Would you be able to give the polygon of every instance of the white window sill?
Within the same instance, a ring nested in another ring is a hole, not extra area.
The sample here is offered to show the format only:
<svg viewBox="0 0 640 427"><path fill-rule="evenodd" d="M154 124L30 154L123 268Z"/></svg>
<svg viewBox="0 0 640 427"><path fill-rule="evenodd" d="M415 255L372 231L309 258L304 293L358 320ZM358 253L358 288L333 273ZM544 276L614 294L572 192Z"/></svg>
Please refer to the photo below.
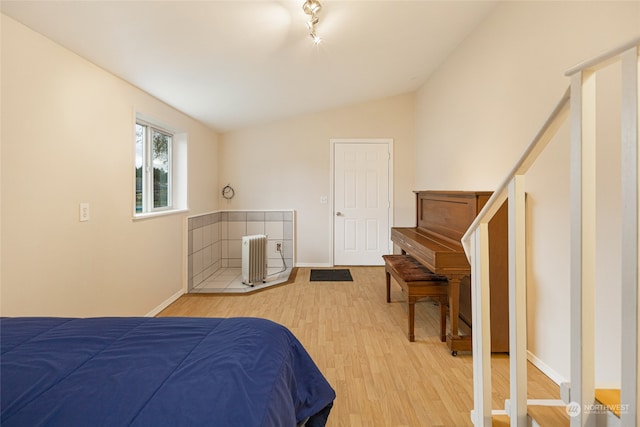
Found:
<svg viewBox="0 0 640 427"><path fill-rule="evenodd" d="M182 208L178 209L173 209L153 212L134 214L132 220L135 221L144 220L153 218L166 216L185 213L189 212L189 208Z"/></svg>

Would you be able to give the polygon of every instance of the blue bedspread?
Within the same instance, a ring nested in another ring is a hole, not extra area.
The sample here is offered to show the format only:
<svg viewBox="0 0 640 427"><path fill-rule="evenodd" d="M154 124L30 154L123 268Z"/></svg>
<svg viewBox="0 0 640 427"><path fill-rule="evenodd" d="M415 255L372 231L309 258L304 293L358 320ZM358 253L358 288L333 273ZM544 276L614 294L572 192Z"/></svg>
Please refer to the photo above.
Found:
<svg viewBox="0 0 640 427"><path fill-rule="evenodd" d="M335 393L301 344L288 329L271 321L253 318L208 319L200 318L2 318L0 322L0 392L1 426L178 426L294 426L319 413L332 404Z"/></svg>

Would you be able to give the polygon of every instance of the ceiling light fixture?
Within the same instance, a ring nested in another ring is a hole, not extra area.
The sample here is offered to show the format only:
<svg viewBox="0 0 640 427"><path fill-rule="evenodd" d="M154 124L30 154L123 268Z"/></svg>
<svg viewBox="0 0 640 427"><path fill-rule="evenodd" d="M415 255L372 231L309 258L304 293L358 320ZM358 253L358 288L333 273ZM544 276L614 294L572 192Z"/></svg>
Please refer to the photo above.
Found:
<svg viewBox="0 0 640 427"><path fill-rule="evenodd" d="M317 0L306 0L302 7L305 13L311 17L307 23L307 26L309 30L309 34L315 44L319 44L322 40L316 33L316 26L319 21L318 13L321 11L322 7L321 3Z"/></svg>

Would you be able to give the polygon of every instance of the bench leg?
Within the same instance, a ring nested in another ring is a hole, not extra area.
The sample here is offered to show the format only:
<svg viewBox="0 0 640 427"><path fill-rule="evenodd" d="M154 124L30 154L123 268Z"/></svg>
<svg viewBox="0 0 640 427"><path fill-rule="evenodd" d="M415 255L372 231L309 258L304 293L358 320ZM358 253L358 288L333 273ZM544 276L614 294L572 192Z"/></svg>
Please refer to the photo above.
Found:
<svg viewBox="0 0 640 427"><path fill-rule="evenodd" d="M385 271L386 279L386 299L387 303L389 303L391 302L390 297L390 273L387 271Z"/></svg>
<svg viewBox="0 0 640 427"><path fill-rule="evenodd" d="M410 342L415 342L414 329L415 306L416 299L411 297L407 297L408 307L408 338Z"/></svg>

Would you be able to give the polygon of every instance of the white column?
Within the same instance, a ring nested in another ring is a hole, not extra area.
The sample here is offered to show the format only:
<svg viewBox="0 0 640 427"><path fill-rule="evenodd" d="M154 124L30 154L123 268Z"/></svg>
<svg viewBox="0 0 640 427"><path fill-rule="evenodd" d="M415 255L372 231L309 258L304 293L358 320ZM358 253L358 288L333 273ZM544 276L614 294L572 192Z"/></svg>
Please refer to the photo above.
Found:
<svg viewBox="0 0 640 427"><path fill-rule="evenodd" d="M527 415L527 330L526 283L526 221L524 179L524 175L516 175L512 180L509 186L508 208L509 212L509 339L510 365L510 396L511 408L510 412L511 426L524 427L528 426Z"/></svg>
<svg viewBox="0 0 640 427"><path fill-rule="evenodd" d="M638 288L638 267L639 263L638 236L638 198L639 132L640 115L638 106L640 94L639 83L638 85L640 70L638 52L638 47L636 46L621 54L622 84L621 146L622 160L621 174L622 188L622 258L621 262L622 298L621 304L622 336L621 363L622 376L621 387L621 426L626 427L634 427L640 424L638 409L640 405L639 395L638 374L640 370L638 354L638 332L640 328L638 310L640 302Z"/></svg>
<svg viewBox="0 0 640 427"><path fill-rule="evenodd" d="M592 72L579 71L571 76L571 185L571 270L570 301L571 339L571 401L579 404L581 409L594 402L594 305L595 269L595 91L595 76ZM579 414L571 419L571 427L586 426L591 427L595 426L595 414L586 413L582 410Z"/></svg>
<svg viewBox="0 0 640 427"><path fill-rule="evenodd" d="M473 329L472 340L473 362L474 392L474 402L473 421L475 426L491 427L492 423L491 397L491 349L489 275L489 258L488 227L487 223L481 223L476 231L472 234L471 245L472 250L471 265L472 321Z"/></svg>

